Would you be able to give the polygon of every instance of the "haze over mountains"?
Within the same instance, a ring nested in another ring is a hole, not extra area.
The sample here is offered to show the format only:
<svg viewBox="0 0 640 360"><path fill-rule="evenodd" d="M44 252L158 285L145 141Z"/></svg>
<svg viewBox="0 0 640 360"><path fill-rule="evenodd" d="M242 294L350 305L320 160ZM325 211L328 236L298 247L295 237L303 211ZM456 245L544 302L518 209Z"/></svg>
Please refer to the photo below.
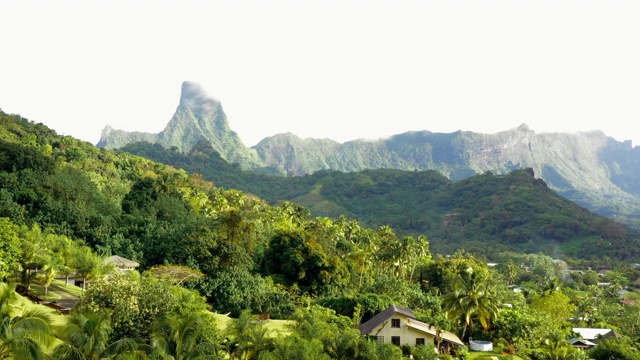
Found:
<svg viewBox="0 0 640 360"><path fill-rule="evenodd" d="M425 130L409 132L378 140L357 140L341 143L328 139L304 139L289 133L266 138L251 148L246 147L230 127L220 102L210 97L195 83L183 82L179 106L163 132L155 134L115 130L108 126L103 131L98 147L119 148L134 142L144 141L187 152L200 141L205 140L228 162L237 164L243 169L292 176L310 174L319 170L330 169L350 172L368 169L387 168L406 170L436 170L452 180L460 180L476 174L490 171L496 174L506 174L519 168L532 168L536 176L544 179L550 188L571 200L599 214L613 217L621 222L632 225L640 223L640 147L632 147L630 141L620 142L599 131L572 134L560 133L537 134L525 124L512 129L494 134L483 134L465 131L450 133L434 133Z"/></svg>

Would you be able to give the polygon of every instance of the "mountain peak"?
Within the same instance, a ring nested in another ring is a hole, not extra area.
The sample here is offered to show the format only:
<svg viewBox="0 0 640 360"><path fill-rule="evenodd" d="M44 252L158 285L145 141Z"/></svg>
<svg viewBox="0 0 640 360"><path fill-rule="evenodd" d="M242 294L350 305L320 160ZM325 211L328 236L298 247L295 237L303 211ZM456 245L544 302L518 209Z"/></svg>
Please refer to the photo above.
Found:
<svg viewBox="0 0 640 360"><path fill-rule="evenodd" d="M217 103L217 101L208 95L204 89L200 84L193 82L187 81L182 82L181 90L180 105L188 106L200 104L204 102L212 102Z"/></svg>

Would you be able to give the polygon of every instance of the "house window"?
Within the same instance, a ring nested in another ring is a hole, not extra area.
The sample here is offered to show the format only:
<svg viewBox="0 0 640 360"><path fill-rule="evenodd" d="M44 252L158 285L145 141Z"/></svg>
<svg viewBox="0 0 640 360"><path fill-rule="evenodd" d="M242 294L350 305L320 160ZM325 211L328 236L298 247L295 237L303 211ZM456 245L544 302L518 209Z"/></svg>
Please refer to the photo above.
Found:
<svg viewBox="0 0 640 360"><path fill-rule="evenodd" d="M391 322L391 327L394 328L400 328L400 319L392 319Z"/></svg>
<svg viewBox="0 0 640 360"><path fill-rule="evenodd" d="M423 345L424 347L425 343L425 339L423 338L416 338L416 346Z"/></svg>
<svg viewBox="0 0 640 360"><path fill-rule="evenodd" d="M376 340L377 345L383 345L384 343L384 336L378 336L377 335Z"/></svg>
<svg viewBox="0 0 640 360"><path fill-rule="evenodd" d="M400 346L400 337L398 336L392 336L391 338L391 342L393 345Z"/></svg>

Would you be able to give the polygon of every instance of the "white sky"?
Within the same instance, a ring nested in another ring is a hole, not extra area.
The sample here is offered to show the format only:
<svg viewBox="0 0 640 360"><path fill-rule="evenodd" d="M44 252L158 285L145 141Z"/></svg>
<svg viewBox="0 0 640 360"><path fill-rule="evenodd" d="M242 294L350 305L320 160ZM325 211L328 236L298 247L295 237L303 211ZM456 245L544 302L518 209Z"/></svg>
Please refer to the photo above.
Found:
<svg viewBox="0 0 640 360"><path fill-rule="evenodd" d="M375 139L412 130L452 132L460 129L484 133L503 131L525 124L538 133L601 130L618 140L630 140L640 146L640 2L616 0L524 0L324 1L68 1L0 0L0 109L46 124L61 134L71 135L96 144L105 125L132 131L161 132L177 107L182 80L199 82L210 95L220 100L232 127L249 147L276 133L291 132L301 137L330 138L341 142L358 138Z"/></svg>

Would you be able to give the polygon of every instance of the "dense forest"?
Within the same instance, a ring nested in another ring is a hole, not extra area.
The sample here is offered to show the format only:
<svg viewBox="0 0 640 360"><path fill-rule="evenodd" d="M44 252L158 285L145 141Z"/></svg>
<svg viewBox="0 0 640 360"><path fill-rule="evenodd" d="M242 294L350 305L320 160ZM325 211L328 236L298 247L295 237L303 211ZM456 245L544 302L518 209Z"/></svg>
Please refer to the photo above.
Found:
<svg viewBox="0 0 640 360"><path fill-rule="evenodd" d="M368 170L351 173L335 171L320 171L310 175L298 177L285 177L248 172L228 163L205 141L201 141L187 154L175 148L166 149L159 145L141 142L127 145L121 150L192 172L202 174L203 178L225 188L239 189L275 204L285 201L291 201L309 208L313 216L325 216L335 220L344 215L370 227L389 226L401 235L417 236L427 233L433 251L443 254L452 254L461 248L491 258L491 252L497 248L505 251L538 252L566 260L585 259L604 262L608 265L620 260L640 262L640 236L636 231L605 217L596 215L550 190L530 169L515 170L507 175L482 174L454 182L435 171L405 171L389 169Z"/></svg>
<svg viewBox="0 0 640 360"><path fill-rule="evenodd" d="M0 278L5 279L0 290L0 359L398 359L411 354L414 359L471 358L472 354L463 346L454 353L436 355L432 345L378 343L360 335L357 326L393 304L412 309L419 320L460 336L465 342L471 338L492 340L502 359L639 359L640 309L636 280L640 272L629 260L637 258L635 240L623 227L558 198L525 169L508 176L481 175L455 184L431 172L418 172L415 179L394 171L365 172L352 175L324 171L322 187L312 176L297 179L298 183L262 183L276 195L221 186L221 180L206 181L204 176L127 153L98 148L15 115L0 112ZM54 317L21 305L14 288L27 292L35 281L45 286L54 278L64 278L73 274L87 288L68 316ZM610 258L610 267L598 273L600 262L574 258L561 262L539 251L528 253L509 250L511 245L526 241L528 232L561 243L598 238L606 239L608 248L596 250ZM352 217L386 205L390 196L410 197L411 186L441 188L447 191L415 198L395 215L413 211L409 207L426 202L451 213L450 234L436 225L437 212L402 226L390 217L376 221L363 215L362 223ZM344 216L312 216L310 209L281 197L274 191L291 192L291 199L315 194L329 200ZM573 328L611 328L620 336L603 339L588 352L572 347L569 340L577 336ZM475 252L473 248L447 253L432 252L432 235L451 242L474 233L478 249L494 239L491 252ZM139 272L118 275L101 260L107 255L118 255L140 262ZM266 319L288 320L285 332L275 333L264 326ZM215 314L229 314L233 319L223 327L215 320ZM484 218L470 216L472 208L483 208ZM562 214L544 212L553 201ZM407 194L386 192L384 186L406 190ZM317 193L295 191L311 184ZM242 172L222 174L240 179ZM493 213L485 202L495 204Z"/></svg>

